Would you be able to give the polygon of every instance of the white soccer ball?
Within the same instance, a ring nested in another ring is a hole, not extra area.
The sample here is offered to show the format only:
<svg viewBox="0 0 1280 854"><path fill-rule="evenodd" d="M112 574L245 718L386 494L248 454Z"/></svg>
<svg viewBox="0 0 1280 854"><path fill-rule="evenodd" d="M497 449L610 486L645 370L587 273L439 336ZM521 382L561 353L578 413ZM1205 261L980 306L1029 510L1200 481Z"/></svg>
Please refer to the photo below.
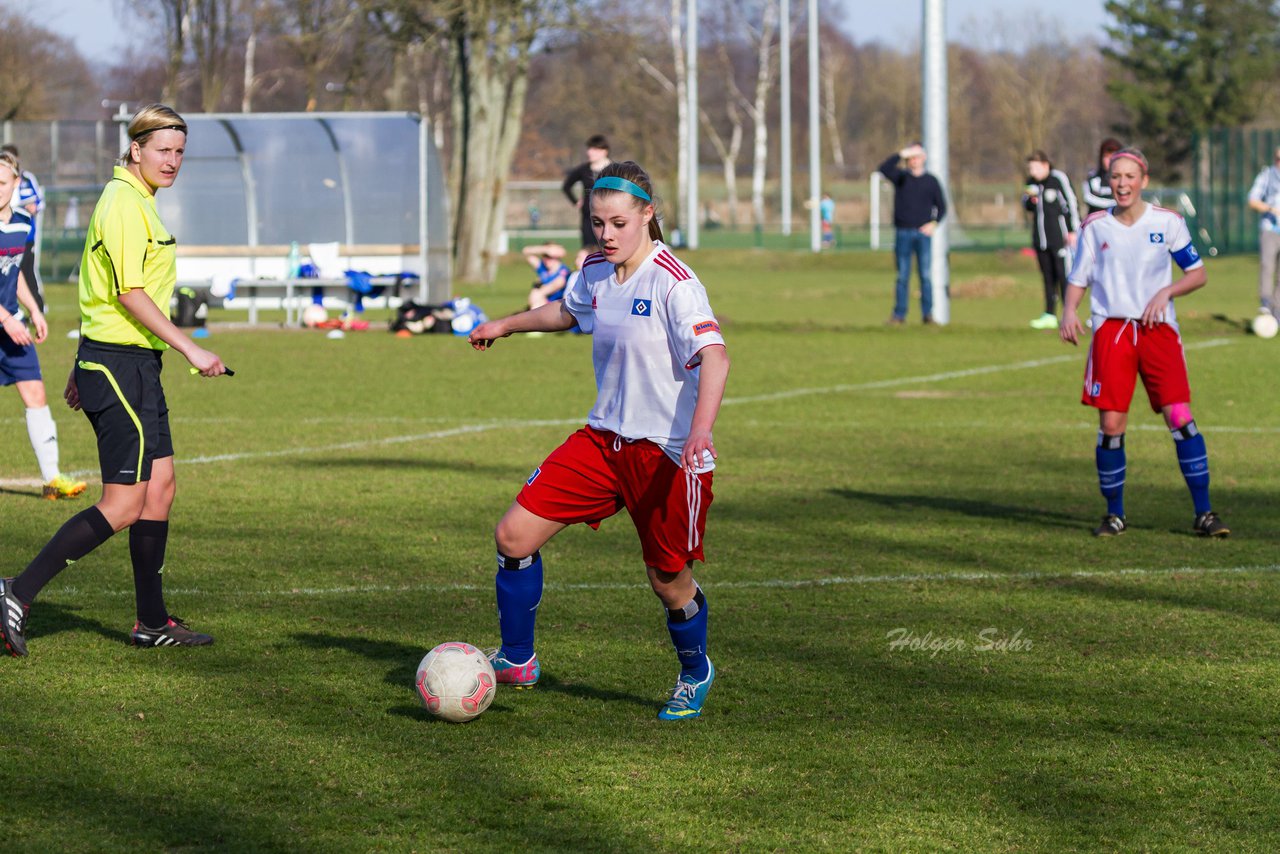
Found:
<svg viewBox="0 0 1280 854"><path fill-rule="evenodd" d="M303 325L309 328L314 328L328 320L328 313L322 305L313 303L306 306L302 313L302 321Z"/></svg>
<svg viewBox="0 0 1280 854"><path fill-rule="evenodd" d="M446 642L435 647L423 658L418 667L415 680L417 692L426 709L437 717L455 723L465 722L477 717L489 707L496 691L496 676L490 661L478 648L463 642Z"/></svg>
<svg viewBox="0 0 1280 854"><path fill-rule="evenodd" d="M1267 339L1274 338L1280 330L1280 323L1274 315L1269 314L1259 314L1252 320L1251 327L1253 332L1257 337Z"/></svg>

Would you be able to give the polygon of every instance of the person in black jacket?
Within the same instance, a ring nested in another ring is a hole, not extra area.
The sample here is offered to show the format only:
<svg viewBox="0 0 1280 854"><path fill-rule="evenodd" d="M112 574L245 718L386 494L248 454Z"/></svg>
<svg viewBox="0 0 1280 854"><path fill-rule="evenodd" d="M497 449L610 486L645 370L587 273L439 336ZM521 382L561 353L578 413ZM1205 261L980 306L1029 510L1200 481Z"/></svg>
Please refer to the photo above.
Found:
<svg viewBox="0 0 1280 854"><path fill-rule="evenodd" d="M1031 213L1031 240L1043 279L1045 312L1029 323L1034 329L1058 329L1056 311L1058 301L1065 298L1067 260L1070 250L1074 249L1080 228L1080 220L1071 182L1065 173L1053 167L1047 154L1037 149L1027 157L1028 178L1023 198L1024 208Z"/></svg>
<svg viewBox="0 0 1280 854"><path fill-rule="evenodd" d="M891 325L900 325L905 322L908 308L908 289L912 254L916 256L921 288L922 319L925 324L932 324L931 237L946 213L946 200L941 184L935 176L925 171L926 151L919 142L913 142L901 151L889 156L877 169L895 188L894 222L897 275L893 313L887 322ZM899 161L905 161L906 169L900 167Z"/></svg>
<svg viewBox="0 0 1280 854"><path fill-rule="evenodd" d="M1095 167L1089 171L1087 179L1083 187L1083 200L1088 207L1087 215L1100 211L1110 210L1115 203L1109 184L1109 165L1112 155L1123 148L1123 144L1113 138L1106 138L1100 144L1097 163Z"/></svg>
<svg viewBox="0 0 1280 854"><path fill-rule="evenodd" d="M581 248L576 256L574 268L581 269L583 261L590 253L598 250L597 240L591 224L589 208L586 202L596 179L604 168L612 163L609 156L610 148L606 137L596 133L585 142L587 161L578 165L568 172L562 185L562 190L570 203L580 210ZM574 194L574 186L581 184L581 197Z"/></svg>

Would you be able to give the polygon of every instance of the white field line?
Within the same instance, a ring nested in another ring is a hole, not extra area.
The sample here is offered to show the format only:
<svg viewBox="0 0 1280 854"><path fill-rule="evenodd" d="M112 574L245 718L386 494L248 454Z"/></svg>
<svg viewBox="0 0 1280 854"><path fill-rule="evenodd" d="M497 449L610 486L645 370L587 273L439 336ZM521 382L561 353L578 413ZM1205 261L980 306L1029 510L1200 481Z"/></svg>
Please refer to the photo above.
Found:
<svg viewBox="0 0 1280 854"><path fill-rule="evenodd" d="M520 429L543 426L567 426L583 424L584 416L566 419L516 420L494 421L414 434L315 446L306 446L267 451L232 453L179 458L174 461L179 466L298 456L419 442L504 429ZM939 382L976 376L1031 369L1079 360L1082 355L1074 352L1061 356L916 376L895 378L862 383L795 389L760 395L726 398L721 406L729 406L789 399L804 396L839 394ZM1234 339L1219 338L1188 345L1184 349L1202 349L1235 343ZM0 480L0 487L40 485L38 481L31 479ZM69 477L90 478L98 474L96 468L67 472Z"/></svg>
<svg viewBox="0 0 1280 854"><path fill-rule="evenodd" d="M1274 574L1280 572L1280 563L1249 566L1213 567L1127 568L1054 572L1032 571L1012 573L976 572L892 574L868 576L837 576L803 579L774 579L754 581L707 581L708 590L723 590L796 589L877 585L900 585L921 583L1063 581L1097 578L1157 578L1187 576ZM184 596L237 597L251 596L272 599L305 598L351 595L468 592L488 592L492 590L492 581L478 584L461 583L445 584L361 585L321 587L295 587L270 590L251 590L243 588L209 589L198 587L166 587L166 595ZM549 582L544 585L546 591L589 592L650 589L648 583L595 582L577 583ZM97 595L133 597L133 589L95 588L91 590L75 586L60 586L53 596L77 598Z"/></svg>
<svg viewBox="0 0 1280 854"><path fill-rule="evenodd" d="M490 431L509 427L552 426L566 426L581 425L585 419L573 419L491 423L465 426L427 433L316 447L183 458L176 461L179 466L186 464L199 464L302 455L337 450L367 448L372 446L401 444ZM1207 434L1280 435L1280 427L1249 427L1215 424L1206 421L1202 426ZM914 422L911 429L928 429L932 427L949 427L975 430L1008 429L1008 425L994 422L971 421L932 424L928 422ZM1060 423L1036 426L1038 433L1048 429L1059 431L1078 432L1097 429L1096 422ZM22 478L0 478L0 488L33 489L43 485L39 477ZM1127 429L1131 432L1168 432L1168 428L1161 424L1140 424L1130 423ZM85 469L66 473L69 477L82 478L96 483L98 471ZM795 422L755 422L785 426ZM857 426L857 422L850 422L848 426Z"/></svg>

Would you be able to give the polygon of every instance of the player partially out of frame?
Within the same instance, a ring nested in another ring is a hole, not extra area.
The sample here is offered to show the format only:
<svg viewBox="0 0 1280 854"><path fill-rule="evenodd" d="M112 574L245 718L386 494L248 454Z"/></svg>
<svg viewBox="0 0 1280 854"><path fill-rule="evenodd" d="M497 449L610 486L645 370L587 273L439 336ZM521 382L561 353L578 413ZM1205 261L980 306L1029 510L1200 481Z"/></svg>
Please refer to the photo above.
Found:
<svg viewBox="0 0 1280 854"><path fill-rule="evenodd" d="M625 507L638 531L650 585L666 609L667 627L682 671L659 717L665 721L699 717L716 672L707 653L707 600L693 576L693 562L704 559L703 540L716 455L712 433L726 384L730 360L703 285L666 247L657 221L650 178L635 162L606 165L589 194L590 217L601 252L589 255L561 301L477 326L468 339L478 351L515 332L564 331L576 325L593 336L592 351L598 395L584 428L576 431L535 470L496 527L497 563L496 589L502 645L490 656L499 682L525 688L538 682L541 667L534 650L535 620L543 589L542 546L569 524L586 523L593 528Z"/></svg>
<svg viewBox="0 0 1280 854"><path fill-rule="evenodd" d="M1208 451L1190 409L1190 393L1185 357L1172 300L1198 289L1206 283L1206 272L1181 215L1147 203L1141 196L1149 181L1147 161L1140 151L1130 148L1117 151L1110 159L1109 185L1115 200L1113 209L1090 215L1084 223L1068 285L1060 331L1062 341L1075 345L1085 332L1077 313L1087 287L1091 290L1092 338L1085 372L1082 403L1099 409L1100 423L1096 452L1097 473L1108 510L1093 535L1101 537L1122 534L1128 526L1122 497L1127 472L1124 441L1129 409L1137 377L1141 377L1153 410L1162 414L1173 438L1176 455L1194 505L1193 531L1205 537L1227 537L1231 531L1210 506ZM1184 273L1174 281L1171 270L1170 257Z"/></svg>
<svg viewBox="0 0 1280 854"><path fill-rule="evenodd" d="M44 341L48 333L48 327L38 300L22 270L32 249L32 216L15 204L16 189L21 170L19 162L10 152L0 151L0 385L14 385L24 406L28 435L41 472L43 497L52 500L77 498L87 489L86 482L65 477L60 470L57 428L48 405L45 387L35 345ZM18 315L19 305L24 309L31 325L30 330Z"/></svg>
<svg viewBox="0 0 1280 854"><path fill-rule="evenodd" d="M69 407L84 410L96 434L103 485L102 499L66 522L18 577L0 579L0 632L11 655L27 655L25 634L28 609L42 588L59 573L127 526L138 617L131 634L133 644L143 647L208 645L214 638L194 631L167 611L161 585L171 510L176 488L167 404L160 379L162 352L172 347L182 354L197 373L209 378L228 372L218 356L199 347L168 318L176 277L175 240L160 220L155 207L155 192L172 185L182 164L187 134L186 122L167 105L149 105L133 116L128 128L129 144L97 204L89 223L79 281L81 336L77 358L64 394Z"/></svg>

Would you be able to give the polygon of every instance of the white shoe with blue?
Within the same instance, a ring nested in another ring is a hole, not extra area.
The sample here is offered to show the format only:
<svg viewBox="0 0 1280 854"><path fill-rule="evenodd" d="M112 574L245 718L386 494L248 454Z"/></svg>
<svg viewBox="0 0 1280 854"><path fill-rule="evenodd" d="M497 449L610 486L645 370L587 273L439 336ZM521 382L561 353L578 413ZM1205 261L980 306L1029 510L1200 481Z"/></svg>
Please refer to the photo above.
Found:
<svg viewBox="0 0 1280 854"><path fill-rule="evenodd" d="M708 674L704 680L696 682L688 677L682 676L677 682L668 700L657 716L662 720L681 720L699 717L715 676L715 669L708 658Z"/></svg>

